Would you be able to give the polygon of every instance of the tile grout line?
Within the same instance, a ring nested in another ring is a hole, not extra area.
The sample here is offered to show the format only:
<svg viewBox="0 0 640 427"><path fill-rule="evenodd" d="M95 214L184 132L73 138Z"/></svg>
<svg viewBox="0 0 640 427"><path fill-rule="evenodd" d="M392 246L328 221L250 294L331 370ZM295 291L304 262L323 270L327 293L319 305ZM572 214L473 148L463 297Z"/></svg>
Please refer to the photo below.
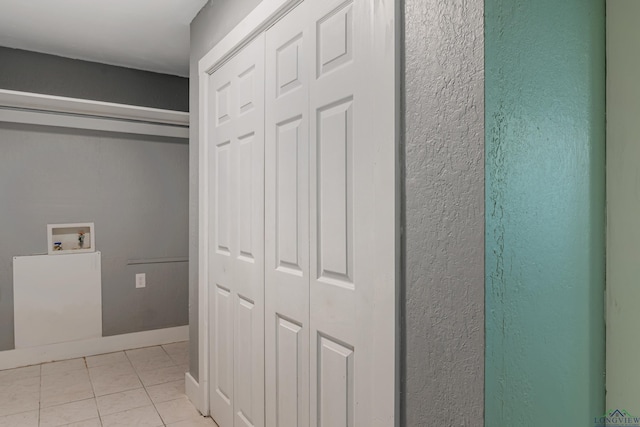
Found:
<svg viewBox="0 0 640 427"><path fill-rule="evenodd" d="M91 377L87 360L86 356L82 357L85 367L91 388L92 395L96 405L96 412L98 416L98 421L101 427L102 427L102 420L101 418L99 408L98 410L97 398Z"/></svg>
<svg viewBox="0 0 640 427"><path fill-rule="evenodd" d="M178 363L176 361L169 353L164 347L164 345L160 345L161 348L164 352L169 358L174 365L174 366L179 367ZM152 403L160 416L165 426L167 426L167 424L160 414L157 408L156 401L155 403L152 399ZM164 403L175 400L179 400L183 398L181 397L177 399L171 399L167 401L163 402L157 402L160 403ZM145 392L146 390L148 395L148 392L145 385Z"/></svg>
<svg viewBox="0 0 640 427"><path fill-rule="evenodd" d="M164 345L159 346L161 347L164 352L174 364L174 366L178 366L178 365L171 355L170 355L164 347ZM182 397L178 399L171 399L173 400L177 400L182 399ZM155 408L156 403L152 401L153 402ZM156 410L159 414L159 412L156 406ZM161 418L164 424L164 418L163 420L161 415ZM160 403L167 403L165 402L157 402ZM165 422L165 426L167 425Z"/></svg>
<svg viewBox="0 0 640 427"><path fill-rule="evenodd" d="M101 427L103 426L102 418L100 412L98 405L97 398L92 378L91 377L87 359L86 355L85 357L83 357L83 358L87 372L87 376L88 376L91 387L92 393L93 394L96 406L96 410L98 417L98 421Z"/></svg>
<svg viewBox="0 0 640 427"><path fill-rule="evenodd" d="M154 410L158 416L162 423L162 427L166 427L166 424L163 419L156 406L148 392L147 388L134 365L129 357L129 356L125 350L124 352L125 356L131 365L141 384L154 409Z"/></svg>

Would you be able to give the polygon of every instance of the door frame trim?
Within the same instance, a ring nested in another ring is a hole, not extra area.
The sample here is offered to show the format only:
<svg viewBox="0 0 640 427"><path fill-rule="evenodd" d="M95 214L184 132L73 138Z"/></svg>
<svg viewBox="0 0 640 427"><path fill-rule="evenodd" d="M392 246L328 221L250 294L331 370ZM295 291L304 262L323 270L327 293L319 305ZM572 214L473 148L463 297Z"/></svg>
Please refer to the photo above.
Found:
<svg viewBox="0 0 640 427"><path fill-rule="evenodd" d="M198 242L198 260L199 264L198 279L198 320L199 324L198 333L198 348L199 380L197 390L192 386L190 390L190 398L202 414L210 415L209 386L210 375L209 370L209 297L208 286L209 268L208 264L209 252L208 244L209 228L207 219L209 214L208 180L209 174L208 164L207 133L206 119L207 115L206 98L208 91L208 77L218 69L246 45L296 6L304 0L263 0L260 4L204 56L198 61L198 74L199 78L198 91L199 115L198 163L199 167L198 188L199 206L198 221L199 225Z"/></svg>

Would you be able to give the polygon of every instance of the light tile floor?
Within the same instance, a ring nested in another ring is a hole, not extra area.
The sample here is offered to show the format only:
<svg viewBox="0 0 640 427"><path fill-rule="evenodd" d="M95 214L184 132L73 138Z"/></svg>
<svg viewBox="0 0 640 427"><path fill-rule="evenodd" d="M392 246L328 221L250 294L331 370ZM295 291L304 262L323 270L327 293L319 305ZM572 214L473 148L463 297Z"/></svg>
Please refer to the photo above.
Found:
<svg viewBox="0 0 640 427"><path fill-rule="evenodd" d="M55 427L59 426L76 427L158 427L163 426L184 427L217 426L212 420L201 416L184 394L184 375L188 366L188 342L177 343L62 361L8 370L0 371L0 427Z"/></svg>

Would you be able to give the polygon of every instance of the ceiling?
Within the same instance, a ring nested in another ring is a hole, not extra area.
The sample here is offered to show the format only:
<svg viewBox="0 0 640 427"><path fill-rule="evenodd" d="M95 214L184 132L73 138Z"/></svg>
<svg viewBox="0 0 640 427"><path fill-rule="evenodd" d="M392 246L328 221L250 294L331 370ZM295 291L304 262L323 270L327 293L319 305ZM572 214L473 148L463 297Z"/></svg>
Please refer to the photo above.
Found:
<svg viewBox="0 0 640 427"><path fill-rule="evenodd" d="M29 50L73 58L181 76L189 76L189 23L208 0L0 0L0 46Z"/></svg>

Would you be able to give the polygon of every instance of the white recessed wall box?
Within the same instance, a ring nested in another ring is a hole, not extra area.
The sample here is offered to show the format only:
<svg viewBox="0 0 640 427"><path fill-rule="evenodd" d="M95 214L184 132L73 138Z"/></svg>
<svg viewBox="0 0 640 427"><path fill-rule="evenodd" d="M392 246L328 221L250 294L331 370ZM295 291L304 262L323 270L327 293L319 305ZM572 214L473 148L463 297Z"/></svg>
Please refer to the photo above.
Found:
<svg viewBox="0 0 640 427"><path fill-rule="evenodd" d="M67 224L47 224L48 248L48 255L90 252L95 252L95 242L94 223L71 223Z"/></svg>

